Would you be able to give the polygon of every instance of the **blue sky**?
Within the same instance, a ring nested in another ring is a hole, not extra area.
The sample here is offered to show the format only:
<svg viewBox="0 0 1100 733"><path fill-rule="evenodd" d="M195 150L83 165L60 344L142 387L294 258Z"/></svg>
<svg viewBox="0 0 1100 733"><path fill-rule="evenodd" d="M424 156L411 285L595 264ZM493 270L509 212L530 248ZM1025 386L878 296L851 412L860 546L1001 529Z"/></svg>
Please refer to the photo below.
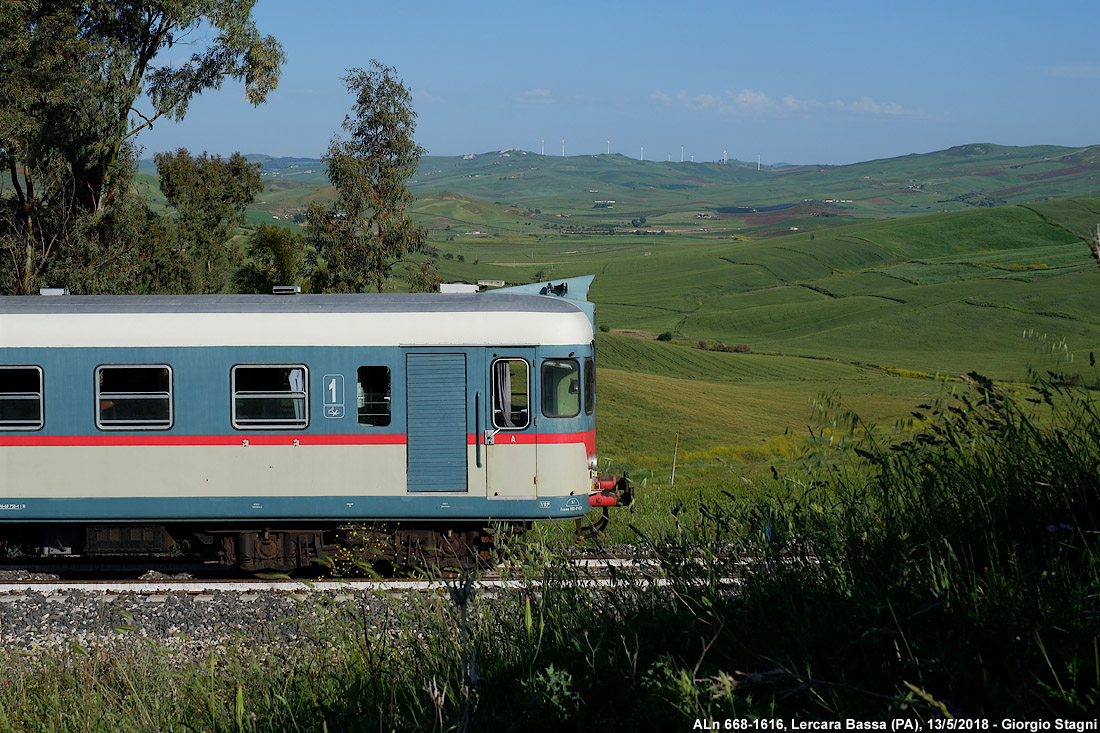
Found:
<svg viewBox="0 0 1100 733"><path fill-rule="evenodd" d="M574 155L612 152L658 160L716 161L724 156L747 161L839 164L937 150L964 143L1088 145L1100 143L1100 4L1097 0L868 2L849 0L742 2L738 0L526 3L491 0L396 2L257 0L253 15L260 30L281 40L287 56L281 81L264 106L251 107L233 82L194 101L183 123L161 122L138 138L146 156L179 147L225 155L236 152L320 158L352 103L342 79L348 68L367 67L372 58L393 67L412 92L417 118L416 140L434 155L460 155L514 147L554 155ZM186 46L177 45L171 53L186 54Z"/></svg>

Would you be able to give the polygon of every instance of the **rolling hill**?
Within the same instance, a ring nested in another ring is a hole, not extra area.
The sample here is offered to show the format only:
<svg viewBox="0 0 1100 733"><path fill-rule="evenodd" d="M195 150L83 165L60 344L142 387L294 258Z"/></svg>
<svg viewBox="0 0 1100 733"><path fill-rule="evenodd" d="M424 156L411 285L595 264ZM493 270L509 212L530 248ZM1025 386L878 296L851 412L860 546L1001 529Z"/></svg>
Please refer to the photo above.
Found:
<svg viewBox="0 0 1100 733"><path fill-rule="evenodd" d="M445 278L520 282L597 272L594 290L602 324L610 328L675 333L685 339L747 344L753 350L923 372L983 370L1003 379L1021 379L1034 349L1020 341L1026 332L1061 339L1080 352L1100 350L1100 321L1095 266L1088 254L1087 240L1100 218L1100 191L1092 198L1093 177L1100 172L1100 146L1077 149L1049 146L1015 147L973 143L940 151L842 166L761 168L745 163L667 163L636 160L619 155L554 157L514 149L461 157L425 157L411 188L417 196L414 217L429 230ZM249 222L272 221L296 227L290 219L309 203L332 196L319 161L249 156L264 165L266 189L249 213ZM153 200L152 179L141 177Z"/></svg>
<svg viewBox="0 0 1100 733"><path fill-rule="evenodd" d="M617 154L567 157L548 156L512 149L467 156L425 156L410 188L422 202L449 195L479 199L509 208L541 212L542 220L556 224L566 215L586 225L617 226L643 215L657 225L666 219L676 224L704 212L725 225L750 230L779 226L797 220L824 225L940 211L955 211L1056 198L1087 197L1100 192L1100 146L1073 148L1053 146L1009 147L983 143L957 146L947 150L840 166L790 166L757 168L756 164L734 161L723 164L642 161ZM290 215L310 201L332 195L320 160L249 155L249 159L263 164L267 191L254 207L257 217ZM155 166L146 159L138 169L143 176L155 176ZM598 201L614 203L597 209Z"/></svg>
<svg viewBox="0 0 1100 733"><path fill-rule="evenodd" d="M1100 220L1100 191L1093 190L1100 167L1100 146L1077 149L1043 146L1018 148L975 143L937 152L842 166L761 168L743 163L660 163L610 155L559 158L512 150L465 157L426 157L413 184L416 221L427 228L445 280L526 282L596 273L590 296L597 304L601 374L601 428L605 449L643 465L668 449L676 432L687 455L709 456L722 451L734 460L782 460L785 434L802 432L816 396L839 392L853 409L879 423L902 417L940 388L931 377L979 372L1008 383L1024 381L1030 368L1063 370L1086 384L1099 383L1094 354L1100 350L1100 274L1087 245ZM256 158L264 163L266 188L248 218L298 227L291 219L309 203L332 195L318 161ZM156 206L155 178L144 173L138 180ZM651 340L666 331L673 343ZM745 354L719 351L734 345Z"/></svg>

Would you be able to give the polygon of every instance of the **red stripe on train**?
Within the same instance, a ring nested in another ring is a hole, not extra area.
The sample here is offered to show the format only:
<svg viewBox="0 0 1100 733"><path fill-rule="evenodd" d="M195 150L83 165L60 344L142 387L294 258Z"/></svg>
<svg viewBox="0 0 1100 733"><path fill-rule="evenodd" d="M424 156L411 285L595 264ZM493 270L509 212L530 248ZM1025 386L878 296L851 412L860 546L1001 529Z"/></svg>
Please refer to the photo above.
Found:
<svg viewBox="0 0 1100 733"><path fill-rule="evenodd" d="M589 453L595 453L595 429L590 431L567 433L527 433L498 431L493 438L495 446L514 444L519 445L539 445L584 443ZM468 444L473 445L477 436L470 435L468 439Z"/></svg>
<svg viewBox="0 0 1100 733"><path fill-rule="evenodd" d="M53 447L164 446L234 446L247 444L251 446L294 445L296 441L299 446L404 445L408 442L406 434L379 434L371 435L337 434L333 435L303 434L175 435L158 435L154 434L126 435L109 434L82 436L52 436L34 434L30 435L0 435L0 447ZM526 445L540 445L584 443L590 453L595 451L595 430L572 433L496 433L495 445L519 444ZM467 435L467 445L475 445L477 435Z"/></svg>
<svg viewBox="0 0 1100 733"><path fill-rule="evenodd" d="M102 435L80 436L44 436L40 435L0 436L0 447L64 447L81 446L90 447L113 446L210 446L271 445L328 445L406 445L405 434L361 435L314 435L292 434L279 435L257 434L241 434L237 435Z"/></svg>

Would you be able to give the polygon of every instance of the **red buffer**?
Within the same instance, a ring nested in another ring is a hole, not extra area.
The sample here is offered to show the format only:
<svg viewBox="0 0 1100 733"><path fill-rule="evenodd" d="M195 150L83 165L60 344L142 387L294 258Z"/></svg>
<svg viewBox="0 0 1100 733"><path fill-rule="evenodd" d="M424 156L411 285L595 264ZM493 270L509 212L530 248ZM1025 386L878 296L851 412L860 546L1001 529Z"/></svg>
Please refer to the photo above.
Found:
<svg viewBox="0 0 1100 733"><path fill-rule="evenodd" d="M623 477L600 477L595 481L592 492L589 497L590 506L602 508L602 516L590 526L582 527L579 519L577 529L578 541L592 537L606 528L609 523L608 507L626 507L632 504L634 497L634 488L625 471Z"/></svg>

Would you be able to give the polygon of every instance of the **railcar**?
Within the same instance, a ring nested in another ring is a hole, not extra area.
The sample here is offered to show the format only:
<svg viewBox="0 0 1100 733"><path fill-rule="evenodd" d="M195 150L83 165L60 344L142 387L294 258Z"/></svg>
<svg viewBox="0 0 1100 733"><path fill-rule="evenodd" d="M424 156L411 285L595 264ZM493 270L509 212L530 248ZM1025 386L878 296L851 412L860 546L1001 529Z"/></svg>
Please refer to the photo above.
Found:
<svg viewBox="0 0 1100 733"><path fill-rule="evenodd" d="M460 294L185 296L29 296L0 298L0 541L47 554L89 555L169 552L178 547L197 548L245 570L292 570L345 545L397 562L433 554L467 556L484 550L490 525L524 528L536 520L574 520L588 512L595 468L595 360L591 304L582 301L591 278L582 278L568 297L568 284L542 286L539 294L508 292Z"/></svg>

